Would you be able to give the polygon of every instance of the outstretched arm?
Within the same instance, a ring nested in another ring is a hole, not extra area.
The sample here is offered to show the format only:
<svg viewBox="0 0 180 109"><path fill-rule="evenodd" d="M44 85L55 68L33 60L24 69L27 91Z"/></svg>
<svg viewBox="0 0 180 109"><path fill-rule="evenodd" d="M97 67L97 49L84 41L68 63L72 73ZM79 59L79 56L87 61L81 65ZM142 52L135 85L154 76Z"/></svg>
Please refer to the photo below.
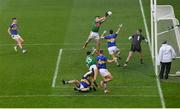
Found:
<svg viewBox="0 0 180 109"><path fill-rule="evenodd" d="M100 37L100 38L104 38L107 31L105 29L103 33Z"/></svg>
<svg viewBox="0 0 180 109"><path fill-rule="evenodd" d="M114 62L114 59L110 60L108 58L107 62L110 63Z"/></svg>
<svg viewBox="0 0 180 109"><path fill-rule="evenodd" d="M116 32L117 35L120 31L123 25L124 24L120 24Z"/></svg>
<svg viewBox="0 0 180 109"><path fill-rule="evenodd" d="M92 50L91 55L94 55L97 50L93 47Z"/></svg>
<svg viewBox="0 0 180 109"><path fill-rule="evenodd" d="M96 18L96 22L104 22L106 19L106 17L104 16L100 18Z"/></svg>

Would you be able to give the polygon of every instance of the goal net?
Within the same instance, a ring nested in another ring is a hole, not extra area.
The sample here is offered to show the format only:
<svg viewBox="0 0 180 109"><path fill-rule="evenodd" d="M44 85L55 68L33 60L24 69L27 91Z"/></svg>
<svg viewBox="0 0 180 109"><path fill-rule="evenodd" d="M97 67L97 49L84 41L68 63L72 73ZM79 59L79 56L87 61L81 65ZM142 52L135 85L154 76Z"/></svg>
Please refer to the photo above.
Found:
<svg viewBox="0 0 180 109"><path fill-rule="evenodd" d="M162 42L166 40L167 42L168 40L168 44L170 44L175 50L177 57L178 58L180 58L180 29L178 20L175 17L174 12L172 6L168 5L157 5L157 15L156 13L157 17L157 45L158 51L161 46Z"/></svg>
<svg viewBox="0 0 180 109"><path fill-rule="evenodd" d="M180 29L179 22L176 18L175 16L173 7L170 5L157 5L157 0L151 0L151 50L152 48L151 52L156 74L157 76L159 72L159 67L158 53L163 41L167 41L175 50L178 59L179 57L180 59ZM179 69L174 70L172 69L173 72L177 70Z"/></svg>

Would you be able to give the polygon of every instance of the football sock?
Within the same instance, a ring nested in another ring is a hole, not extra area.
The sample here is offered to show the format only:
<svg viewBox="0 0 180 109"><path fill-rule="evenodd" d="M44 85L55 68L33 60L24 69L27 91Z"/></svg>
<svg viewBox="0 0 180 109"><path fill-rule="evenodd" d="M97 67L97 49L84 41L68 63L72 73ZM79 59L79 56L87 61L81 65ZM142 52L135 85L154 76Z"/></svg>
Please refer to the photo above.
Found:
<svg viewBox="0 0 180 109"><path fill-rule="evenodd" d="M125 64L128 64L128 61L126 61Z"/></svg>
<svg viewBox="0 0 180 109"><path fill-rule="evenodd" d="M105 81L103 81L104 86L104 90L108 89L107 88L107 82Z"/></svg>
<svg viewBox="0 0 180 109"><path fill-rule="evenodd" d="M70 84L75 82L75 80L68 80L70 81L65 81L66 84Z"/></svg>
<svg viewBox="0 0 180 109"><path fill-rule="evenodd" d="M115 61L116 65L119 65L119 63L116 57Z"/></svg>
<svg viewBox="0 0 180 109"><path fill-rule="evenodd" d="M140 63L143 64L143 59L140 59Z"/></svg>

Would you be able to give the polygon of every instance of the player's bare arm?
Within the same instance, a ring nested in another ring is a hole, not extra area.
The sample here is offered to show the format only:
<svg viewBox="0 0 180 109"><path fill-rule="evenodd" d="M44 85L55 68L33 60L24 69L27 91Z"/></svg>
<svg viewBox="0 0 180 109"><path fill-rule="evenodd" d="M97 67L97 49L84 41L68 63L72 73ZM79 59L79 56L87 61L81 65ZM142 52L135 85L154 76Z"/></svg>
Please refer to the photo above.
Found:
<svg viewBox="0 0 180 109"><path fill-rule="evenodd" d="M118 33L120 32L122 27L123 27L123 24L120 24L116 32L116 34L120 34Z"/></svg>
<svg viewBox="0 0 180 109"><path fill-rule="evenodd" d="M8 28L8 32L10 36L11 35L10 28Z"/></svg>
<svg viewBox="0 0 180 109"><path fill-rule="evenodd" d="M99 37L104 38L106 33L108 32L105 30L104 30L103 34Z"/></svg>

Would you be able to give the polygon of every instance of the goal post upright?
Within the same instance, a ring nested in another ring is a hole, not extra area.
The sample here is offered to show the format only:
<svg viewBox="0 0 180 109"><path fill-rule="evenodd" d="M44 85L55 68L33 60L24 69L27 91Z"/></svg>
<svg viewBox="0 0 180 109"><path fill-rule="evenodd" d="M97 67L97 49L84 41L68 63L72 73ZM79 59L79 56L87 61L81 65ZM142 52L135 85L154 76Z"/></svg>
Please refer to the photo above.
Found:
<svg viewBox="0 0 180 109"><path fill-rule="evenodd" d="M154 57L154 0L150 0L150 6L151 20L151 53L153 64L154 65L155 65L154 60L155 62Z"/></svg>
<svg viewBox="0 0 180 109"><path fill-rule="evenodd" d="M157 20L158 22L157 15L157 0L152 1L154 2L153 9L154 7L154 53L155 51L154 56L155 58L154 63L156 64L154 64L156 76L158 76L158 44L157 31Z"/></svg>

